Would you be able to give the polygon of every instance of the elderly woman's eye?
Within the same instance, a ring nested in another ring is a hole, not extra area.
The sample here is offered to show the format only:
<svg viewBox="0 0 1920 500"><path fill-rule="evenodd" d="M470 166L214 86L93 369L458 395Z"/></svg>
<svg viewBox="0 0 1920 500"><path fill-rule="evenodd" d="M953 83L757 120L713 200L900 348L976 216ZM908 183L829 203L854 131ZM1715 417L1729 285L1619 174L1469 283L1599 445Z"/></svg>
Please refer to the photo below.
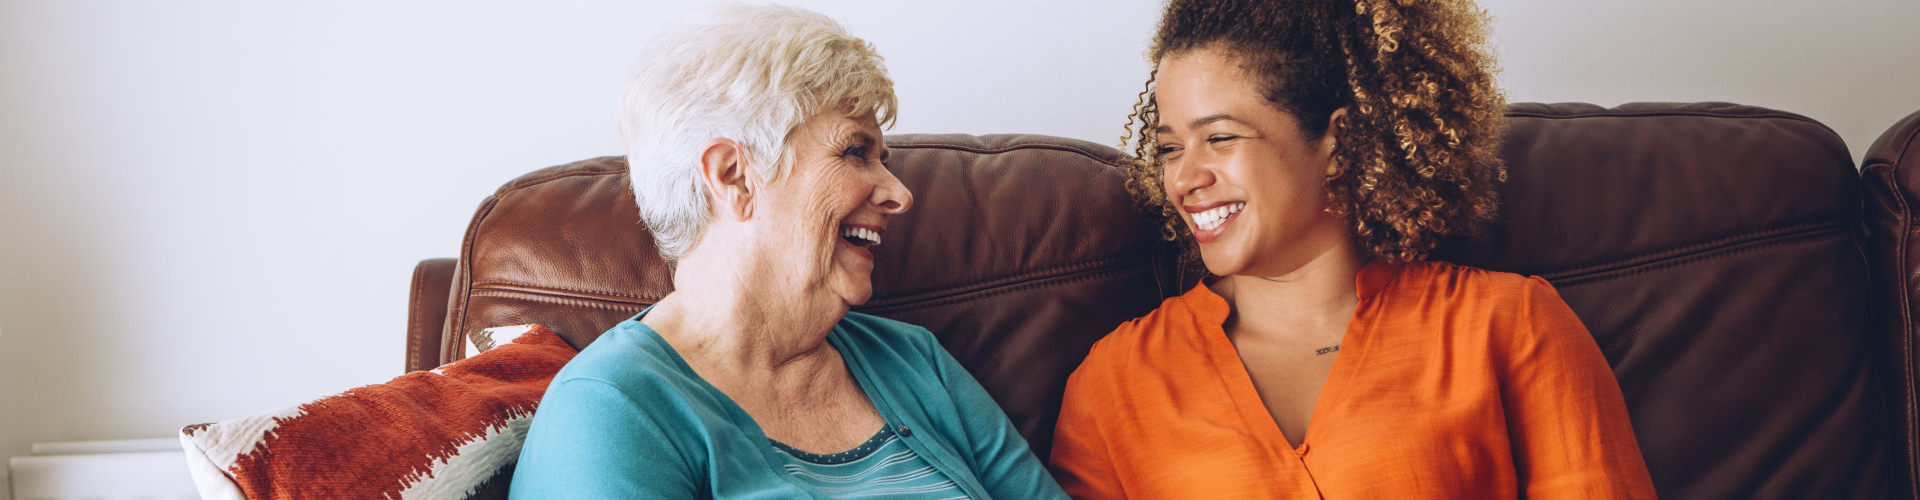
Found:
<svg viewBox="0 0 1920 500"><path fill-rule="evenodd" d="M843 152L843 156L850 156L863 159L867 156L868 149L865 145L856 145L846 148Z"/></svg>

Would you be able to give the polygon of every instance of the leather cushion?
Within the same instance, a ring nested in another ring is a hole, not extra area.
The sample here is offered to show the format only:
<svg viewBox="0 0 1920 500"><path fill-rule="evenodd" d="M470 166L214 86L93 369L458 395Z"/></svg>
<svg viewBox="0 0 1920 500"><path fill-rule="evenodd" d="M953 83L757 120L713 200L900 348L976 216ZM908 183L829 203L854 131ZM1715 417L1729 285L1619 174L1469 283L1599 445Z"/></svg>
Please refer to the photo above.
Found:
<svg viewBox="0 0 1920 500"><path fill-rule="evenodd" d="M1920 369L1920 306L1920 238L1920 227L1915 226L1916 203L1920 203L1920 112L1915 112L1891 127L1868 150L1862 165L1862 177L1866 198L1865 211L1869 259L1874 268L1877 328L1887 354L1887 401L1895 406L1891 415L1896 419L1897 437L1894 443L1903 481L1898 485L1910 492L1920 490L1914 479L1920 474L1920 409L1915 406L1917 373Z"/></svg>

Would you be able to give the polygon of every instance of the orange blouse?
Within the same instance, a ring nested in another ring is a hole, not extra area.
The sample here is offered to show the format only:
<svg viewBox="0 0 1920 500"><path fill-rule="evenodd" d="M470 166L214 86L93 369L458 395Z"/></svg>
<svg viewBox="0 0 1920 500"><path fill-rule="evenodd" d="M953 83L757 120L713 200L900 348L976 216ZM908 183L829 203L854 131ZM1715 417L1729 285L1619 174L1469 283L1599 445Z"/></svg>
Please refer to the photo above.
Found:
<svg viewBox="0 0 1920 500"><path fill-rule="evenodd" d="M1122 326L1097 343L1068 383L1050 465L1069 494L1075 498L1569 499L1656 498L1633 435L1622 394L1593 338L1545 280L1439 263L1386 264L1376 261L1363 266L1356 279L1359 300L1300 447L1290 447L1268 412L1222 326L1230 313L1229 303L1203 285Z"/></svg>

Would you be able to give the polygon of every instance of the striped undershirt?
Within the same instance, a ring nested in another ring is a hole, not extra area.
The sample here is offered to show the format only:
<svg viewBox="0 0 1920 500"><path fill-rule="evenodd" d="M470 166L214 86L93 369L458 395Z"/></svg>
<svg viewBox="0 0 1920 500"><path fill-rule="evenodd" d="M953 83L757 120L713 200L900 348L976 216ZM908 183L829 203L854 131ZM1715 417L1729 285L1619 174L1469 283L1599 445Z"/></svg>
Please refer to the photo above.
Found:
<svg viewBox="0 0 1920 500"><path fill-rule="evenodd" d="M782 467L794 477L834 498L862 498L964 500L969 499L958 486L900 440L889 424L866 442L848 451L826 455L804 452L777 441L769 440L785 462Z"/></svg>

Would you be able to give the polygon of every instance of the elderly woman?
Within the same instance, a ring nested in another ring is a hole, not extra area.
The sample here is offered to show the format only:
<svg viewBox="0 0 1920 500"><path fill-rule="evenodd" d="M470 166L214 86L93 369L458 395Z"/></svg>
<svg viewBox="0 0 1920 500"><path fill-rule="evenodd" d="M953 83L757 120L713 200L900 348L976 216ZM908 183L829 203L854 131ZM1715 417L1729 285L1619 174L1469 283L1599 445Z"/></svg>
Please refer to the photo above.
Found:
<svg viewBox="0 0 1920 500"><path fill-rule="evenodd" d="M982 387L922 328L848 311L869 299L874 259L869 248L882 242L890 217L910 209L913 195L887 170L881 126L893 120L895 99L879 55L823 15L793 8L734 5L695 13L658 37L622 95L622 125L636 200L663 257L674 266L674 293L595 340L556 376L532 422L512 484L513 498L1056 498L1065 496Z"/></svg>

